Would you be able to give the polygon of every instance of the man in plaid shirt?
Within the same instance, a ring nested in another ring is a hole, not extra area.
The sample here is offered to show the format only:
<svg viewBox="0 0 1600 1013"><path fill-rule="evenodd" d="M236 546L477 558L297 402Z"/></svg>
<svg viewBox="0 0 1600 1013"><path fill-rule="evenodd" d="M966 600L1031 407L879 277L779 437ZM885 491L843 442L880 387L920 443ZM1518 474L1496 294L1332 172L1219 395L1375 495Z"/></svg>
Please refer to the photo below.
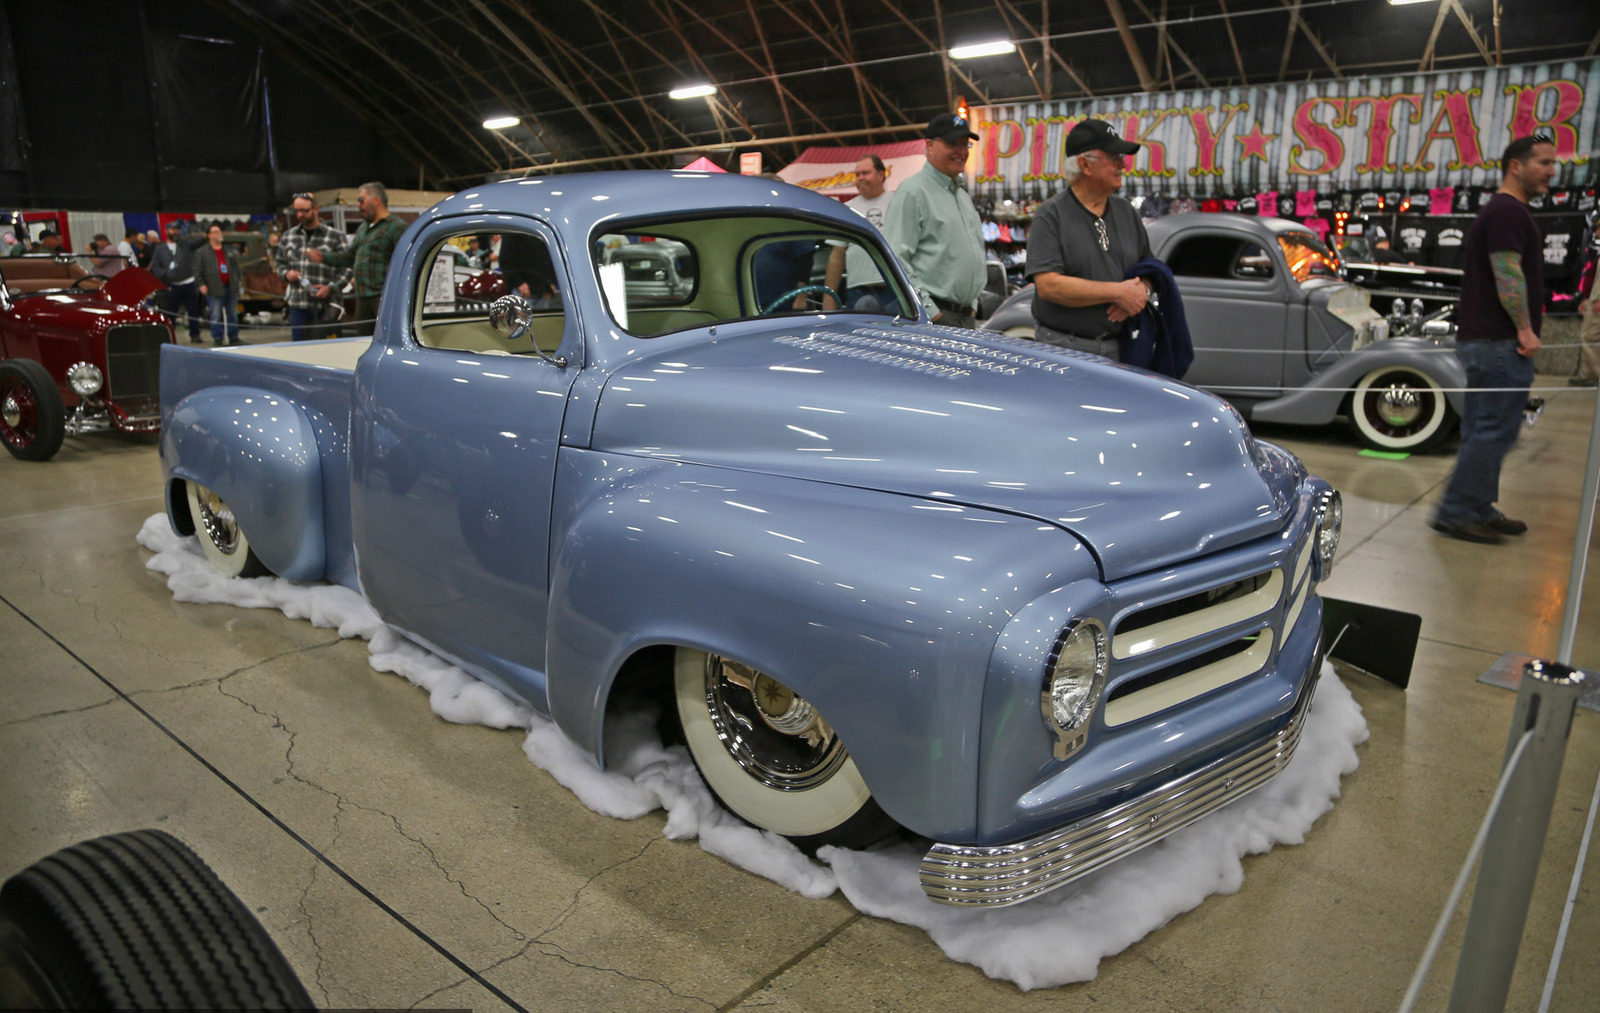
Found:
<svg viewBox="0 0 1600 1013"><path fill-rule="evenodd" d="M379 182L362 184L358 191L358 210L365 221L345 249L326 253L316 249L307 250L307 255L313 263L324 263L338 267L353 266L356 298L355 317L358 333L372 333L372 323L376 317L387 268L405 226L398 217L389 213L386 188Z"/></svg>
<svg viewBox="0 0 1600 1013"><path fill-rule="evenodd" d="M342 309L338 296L350 277L350 270L312 261L307 254L312 248L323 252L344 250L347 236L320 221L318 206L312 193L293 194L292 206L296 224L286 231L280 243L277 258L281 274L286 283L292 341L326 336L324 329L314 326L326 318L330 299Z"/></svg>

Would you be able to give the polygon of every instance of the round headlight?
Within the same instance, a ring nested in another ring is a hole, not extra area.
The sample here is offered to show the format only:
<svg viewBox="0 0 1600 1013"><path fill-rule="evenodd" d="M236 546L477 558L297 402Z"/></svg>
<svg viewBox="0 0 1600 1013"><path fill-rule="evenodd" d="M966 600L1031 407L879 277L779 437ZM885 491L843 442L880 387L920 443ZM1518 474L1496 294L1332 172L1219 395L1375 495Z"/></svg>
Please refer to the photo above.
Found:
<svg viewBox="0 0 1600 1013"><path fill-rule="evenodd" d="M103 375L97 367L87 362L79 362L70 367L67 372L67 379L72 390L80 397L89 397L99 392L103 385Z"/></svg>
<svg viewBox="0 0 1600 1013"><path fill-rule="evenodd" d="M1057 759L1064 759L1085 744L1088 721L1103 691L1108 665L1107 640L1104 628L1097 620L1083 619L1070 624L1062 633L1052 654L1041 700L1043 716L1058 737L1054 752Z"/></svg>
<svg viewBox="0 0 1600 1013"><path fill-rule="evenodd" d="M1342 525L1342 499L1338 491L1330 489L1323 494L1318 525L1316 534L1317 542L1318 580L1324 580L1330 575L1339 542Z"/></svg>

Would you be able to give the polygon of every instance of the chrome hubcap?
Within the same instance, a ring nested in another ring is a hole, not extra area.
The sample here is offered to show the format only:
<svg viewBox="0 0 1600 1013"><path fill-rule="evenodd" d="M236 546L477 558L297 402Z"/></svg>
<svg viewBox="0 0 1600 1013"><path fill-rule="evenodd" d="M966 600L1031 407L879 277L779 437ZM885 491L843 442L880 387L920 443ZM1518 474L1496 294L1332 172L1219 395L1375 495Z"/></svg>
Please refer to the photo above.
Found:
<svg viewBox="0 0 1600 1013"><path fill-rule="evenodd" d="M230 555L237 550L239 542L239 530L232 511L216 493L203 487L197 487L197 498L200 515L199 521L211 543L223 554Z"/></svg>
<svg viewBox="0 0 1600 1013"><path fill-rule="evenodd" d="M22 409L14 395L8 394L0 404L0 418L7 427L14 428L20 424L22 416Z"/></svg>
<svg viewBox="0 0 1600 1013"><path fill-rule="evenodd" d="M1402 386L1390 386L1381 395L1382 415L1390 424L1401 426L1410 424L1416 420L1422 409L1417 391L1413 388Z"/></svg>
<svg viewBox="0 0 1600 1013"><path fill-rule="evenodd" d="M749 667L713 654L708 656L705 676L706 700L712 723L725 749L748 775L771 788L787 791L802 791L828 780L844 763L849 755L827 722L810 704L782 683Z"/></svg>

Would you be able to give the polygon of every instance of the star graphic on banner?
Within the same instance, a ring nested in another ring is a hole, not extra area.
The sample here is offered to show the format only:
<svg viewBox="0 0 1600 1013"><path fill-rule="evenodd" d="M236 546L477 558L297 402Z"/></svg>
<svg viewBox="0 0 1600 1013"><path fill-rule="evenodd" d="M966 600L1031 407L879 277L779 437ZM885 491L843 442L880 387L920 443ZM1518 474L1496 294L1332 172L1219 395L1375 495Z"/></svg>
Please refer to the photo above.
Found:
<svg viewBox="0 0 1600 1013"><path fill-rule="evenodd" d="M1279 135L1263 133L1258 119L1254 125L1252 132L1248 134L1237 134L1233 140L1242 145L1243 149L1239 159L1241 163L1246 159L1253 156L1261 158L1265 162L1269 162L1265 149L1268 142L1276 139Z"/></svg>

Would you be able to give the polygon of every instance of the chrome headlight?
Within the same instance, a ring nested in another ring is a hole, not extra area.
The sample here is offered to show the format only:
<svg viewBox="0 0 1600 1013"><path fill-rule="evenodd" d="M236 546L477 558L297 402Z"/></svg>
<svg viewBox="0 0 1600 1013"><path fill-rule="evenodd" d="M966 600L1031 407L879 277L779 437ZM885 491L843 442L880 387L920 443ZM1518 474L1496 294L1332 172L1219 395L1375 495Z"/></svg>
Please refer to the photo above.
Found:
<svg viewBox="0 0 1600 1013"><path fill-rule="evenodd" d="M1318 507L1316 538L1317 580L1322 581L1330 575L1339 542L1342 525L1342 497L1337 490L1330 489L1322 494Z"/></svg>
<svg viewBox="0 0 1600 1013"><path fill-rule="evenodd" d="M1051 655L1041 700L1044 719L1058 737L1053 753L1057 759L1065 759L1085 744L1088 723L1103 692L1108 665L1107 636L1103 625L1094 619L1081 619L1070 624L1063 630Z"/></svg>
<svg viewBox="0 0 1600 1013"><path fill-rule="evenodd" d="M78 396L86 398L98 393L103 387L103 375L97 367L88 362L79 362L69 368L66 375L70 387Z"/></svg>

